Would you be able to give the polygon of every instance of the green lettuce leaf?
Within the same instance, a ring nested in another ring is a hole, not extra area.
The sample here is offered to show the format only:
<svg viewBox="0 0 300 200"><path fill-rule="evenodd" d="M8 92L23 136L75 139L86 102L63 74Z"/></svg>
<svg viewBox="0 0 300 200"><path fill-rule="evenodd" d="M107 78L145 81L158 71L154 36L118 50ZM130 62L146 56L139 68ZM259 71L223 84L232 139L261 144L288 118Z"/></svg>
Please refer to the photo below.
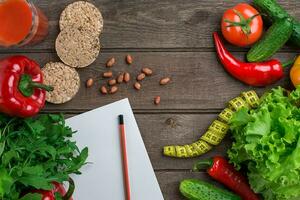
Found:
<svg viewBox="0 0 300 200"><path fill-rule="evenodd" d="M283 88L278 87L263 95L260 105L256 109L250 110L245 108L235 113L230 123L230 128L233 135L234 141L232 146L228 153L230 160L238 169L242 166L248 167L248 176L249 182L254 191L262 194L266 200L300 199L300 110L298 107L300 100L300 87L289 94Z"/></svg>

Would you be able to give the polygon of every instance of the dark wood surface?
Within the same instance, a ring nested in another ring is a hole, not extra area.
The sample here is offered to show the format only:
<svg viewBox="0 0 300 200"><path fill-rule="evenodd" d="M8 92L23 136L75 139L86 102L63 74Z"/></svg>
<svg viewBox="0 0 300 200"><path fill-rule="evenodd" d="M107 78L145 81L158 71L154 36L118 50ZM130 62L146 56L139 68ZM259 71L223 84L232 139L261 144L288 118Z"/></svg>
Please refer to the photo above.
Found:
<svg viewBox="0 0 300 200"><path fill-rule="evenodd" d="M242 1L238 0L128 0L94 0L93 2L99 7L103 14L104 20L104 31L101 37L102 50L100 56L94 64L87 68L79 70L82 82L80 91L74 100L63 105L47 105L43 112L63 112L70 116L128 97L134 110L146 147L148 151L164 196L166 200L176 200L183 199L178 192L179 181L186 178L200 178L205 180L212 181L205 173L194 173L190 171L192 165L197 159L171 159L162 156L162 146L169 144L179 144L190 143L199 138L212 121L231 98L237 96L240 92L251 88L231 78L217 61L211 36L213 31L219 31L220 19L224 10ZM61 12L67 4L74 0L35 0L36 4L44 10L50 21L50 33L45 41L35 46L8 49L0 48L1 57L12 54L24 54L36 60L42 65L50 61L59 61L54 49L54 42L58 32L58 20ZM99 92L99 88L105 81L100 74L107 69L103 66L109 57L115 57L118 63L112 69L115 74L122 71L127 71L134 75L138 73L142 67L148 66L154 69L154 75L142 82L142 90L138 92L133 89L132 84L122 85L119 92L114 95L103 96ZM206 158L217 154L226 155L226 151L231 146L230 135L220 145L207 154L198 159ZM300 9L298 0L278 0L283 6L300 19ZM283 61L294 57L300 50L295 48L285 47L275 56ZM172 83L164 87L159 86L158 81L163 75L172 77ZM228 45L235 55L243 58L247 49L238 48ZM91 77L96 80L95 86L89 90L84 87L86 80ZM129 52L134 58L134 63L130 66L126 65L124 58ZM159 94L162 98L161 105L157 106L153 105L153 98ZM288 85L290 81L286 78L280 81L277 85ZM260 94L267 89L275 86L256 89Z"/></svg>

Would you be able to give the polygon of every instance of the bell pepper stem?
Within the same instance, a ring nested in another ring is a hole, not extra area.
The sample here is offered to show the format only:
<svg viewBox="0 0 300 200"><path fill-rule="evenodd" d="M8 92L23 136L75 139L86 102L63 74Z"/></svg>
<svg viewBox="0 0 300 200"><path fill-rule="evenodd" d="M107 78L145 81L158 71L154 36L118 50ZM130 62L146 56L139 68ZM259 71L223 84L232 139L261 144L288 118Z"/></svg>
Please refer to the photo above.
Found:
<svg viewBox="0 0 300 200"><path fill-rule="evenodd" d="M295 61L295 59L296 58L292 59L286 62L282 63L282 67L285 68L291 66Z"/></svg>
<svg viewBox="0 0 300 200"><path fill-rule="evenodd" d="M62 198L62 200L70 200L70 199L72 196L74 192L75 188L75 184L72 178L69 178L69 182L68 180L69 184L69 187L67 192Z"/></svg>
<svg viewBox="0 0 300 200"><path fill-rule="evenodd" d="M30 86L34 88L38 88L48 91L53 91L54 88L51 86L46 85L35 82L31 82L29 86Z"/></svg>
<svg viewBox="0 0 300 200"><path fill-rule="evenodd" d="M22 74L24 75L21 75L19 83L19 90L25 97L29 97L33 95L35 89L38 88L48 91L53 91L54 88L52 86L48 86L40 83L34 82L33 83L32 78L31 76L27 74Z"/></svg>
<svg viewBox="0 0 300 200"><path fill-rule="evenodd" d="M194 164L193 169L193 171L196 171L205 170L213 166L213 160L211 159L203 159L205 160L201 160Z"/></svg>

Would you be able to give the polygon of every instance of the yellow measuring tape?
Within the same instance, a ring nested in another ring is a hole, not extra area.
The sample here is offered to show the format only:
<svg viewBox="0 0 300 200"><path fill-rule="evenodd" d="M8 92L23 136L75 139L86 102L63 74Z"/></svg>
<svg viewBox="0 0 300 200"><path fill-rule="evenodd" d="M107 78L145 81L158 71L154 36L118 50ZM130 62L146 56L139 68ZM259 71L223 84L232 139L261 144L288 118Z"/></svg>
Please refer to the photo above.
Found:
<svg viewBox="0 0 300 200"><path fill-rule="evenodd" d="M259 98L255 91L249 91L247 92L243 92L240 96L235 98L228 102L228 107L223 110L219 115L217 120L213 121L213 122L209 127L207 131L203 134L199 140L191 144L166 146L164 147L163 152L165 156L181 158L187 158L199 156L204 154L211 150L215 146L219 144L227 134L229 128L228 124L234 113L244 107L251 108L256 108L259 104Z"/></svg>

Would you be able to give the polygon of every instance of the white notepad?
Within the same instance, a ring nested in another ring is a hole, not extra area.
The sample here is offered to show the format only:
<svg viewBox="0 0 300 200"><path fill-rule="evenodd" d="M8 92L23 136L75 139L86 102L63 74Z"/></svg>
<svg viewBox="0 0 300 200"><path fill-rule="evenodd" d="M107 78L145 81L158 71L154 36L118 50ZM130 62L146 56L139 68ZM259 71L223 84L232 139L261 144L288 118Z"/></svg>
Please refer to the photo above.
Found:
<svg viewBox="0 0 300 200"><path fill-rule="evenodd" d="M120 143L120 136L118 124L118 115L122 114L124 115L127 144L131 193L132 200L164 200L154 172L140 133L130 105L128 99L125 99L71 118L66 120L68 125L74 130L79 131L75 134L74 138L81 149L87 146L89 149L89 155L88 162L92 162L81 169L82 175L78 176L73 176L76 186L75 192L73 197L77 200L124 200L124 192L122 158Z"/></svg>

